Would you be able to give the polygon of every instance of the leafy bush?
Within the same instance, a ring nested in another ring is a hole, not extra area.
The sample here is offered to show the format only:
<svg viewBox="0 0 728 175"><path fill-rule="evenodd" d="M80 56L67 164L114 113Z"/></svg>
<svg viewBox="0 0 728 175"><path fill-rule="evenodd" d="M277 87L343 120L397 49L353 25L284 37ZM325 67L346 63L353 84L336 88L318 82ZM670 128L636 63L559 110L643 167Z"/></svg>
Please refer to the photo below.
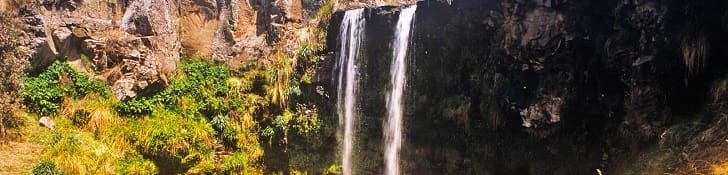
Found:
<svg viewBox="0 0 728 175"><path fill-rule="evenodd" d="M173 110L180 110L183 106L180 102L181 97L190 97L198 107L194 112L199 112L208 116L213 116L219 114L225 113L230 110L229 106L224 104L230 100L225 99L230 89L227 82L230 77L229 71L224 66L215 66L208 62L197 60L183 62L182 68L183 74L180 78L173 80L169 86L161 92L149 98L137 98L125 101L115 106L117 111L126 115L137 115L150 114L156 104L160 104Z"/></svg>
<svg viewBox="0 0 728 175"><path fill-rule="evenodd" d="M38 78L29 78L25 80L25 87L22 92L22 95L25 101L26 106L31 110L41 115L48 115L53 114L60 110L60 104L64 95L63 89L59 87L57 81L51 81Z"/></svg>
<svg viewBox="0 0 728 175"><path fill-rule="evenodd" d="M25 86L21 93L25 103L31 111L44 116L56 114L60 110L63 97L70 96L77 98L82 97L92 92L107 96L111 93L100 80L90 80L88 76L72 69L68 64L56 61L47 68L46 70L36 77L25 77Z"/></svg>
<svg viewBox="0 0 728 175"><path fill-rule="evenodd" d="M311 44L307 43L303 43L298 49L296 53L297 60L302 60L299 70L303 70L298 74L302 74L300 79L302 83L311 84L313 80L313 76L315 72L315 70L319 62L320 57L312 55L314 54L314 48L312 48Z"/></svg>
<svg viewBox="0 0 728 175"><path fill-rule="evenodd" d="M230 145L234 146L237 140L236 131L230 126L231 124L229 121L228 117L224 115L218 115L214 117L213 118L210 123L217 132L218 130L218 134L222 139L224 144L230 146Z"/></svg>
<svg viewBox="0 0 728 175"><path fill-rule="evenodd" d="M36 175L60 175L64 174L62 170L60 168L56 167L56 165L51 162L45 161L41 161L41 162L34 166L32 170L31 174Z"/></svg>
<svg viewBox="0 0 728 175"><path fill-rule="evenodd" d="M114 107L116 111L122 114L125 114L129 116L137 116L149 114L152 112L153 106L153 101L143 98L135 98L130 100L129 100L119 103L117 103Z"/></svg>

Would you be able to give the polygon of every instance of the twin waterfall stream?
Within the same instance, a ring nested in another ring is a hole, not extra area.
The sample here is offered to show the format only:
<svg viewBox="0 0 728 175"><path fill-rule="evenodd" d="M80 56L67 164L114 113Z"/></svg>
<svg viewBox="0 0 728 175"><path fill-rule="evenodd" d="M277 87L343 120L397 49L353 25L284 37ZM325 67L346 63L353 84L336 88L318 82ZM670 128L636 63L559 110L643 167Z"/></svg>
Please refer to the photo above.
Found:
<svg viewBox="0 0 728 175"><path fill-rule="evenodd" d="M356 96L355 94L357 85L356 76L357 73L355 64L360 51L361 39L365 20L363 15L364 9L356 9L347 11L341 25L339 35L341 44L338 61L338 67L340 71L338 76L337 95L337 111L339 118L339 134L343 129L342 163L342 168L343 174L352 174L351 165L351 159L353 147L353 124L356 117L354 112Z"/></svg>
<svg viewBox="0 0 728 175"><path fill-rule="evenodd" d="M337 113L339 117L339 135L343 136L341 145L342 169L344 175L353 175L352 160L354 145L356 115L357 79L357 59L360 55L360 48L365 28L364 8L346 11L339 30L339 53L337 66L338 70L337 99ZM406 80L406 60L411 31L417 6L413 5L401 9L395 30L392 46L392 62L390 70L391 77L387 100L388 115L383 128L385 146L384 151L385 168L384 173L388 175L397 175L401 173L399 167L399 153L403 138L402 132L403 124L403 97Z"/></svg>

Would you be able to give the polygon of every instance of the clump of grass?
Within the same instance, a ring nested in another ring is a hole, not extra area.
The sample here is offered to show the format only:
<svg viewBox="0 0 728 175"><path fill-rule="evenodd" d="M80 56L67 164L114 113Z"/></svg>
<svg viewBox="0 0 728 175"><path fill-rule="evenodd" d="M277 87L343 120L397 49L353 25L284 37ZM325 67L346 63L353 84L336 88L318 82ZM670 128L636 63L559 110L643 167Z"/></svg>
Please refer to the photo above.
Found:
<svg viewBox="0 0 728 175"><path fill-rule="evenodd" d="M42 159L52 162L59 167L66 173L73 174L110 174L115 172L114 165L119 157L119 154L114 153L107 145L96 140L89 134L81 132L68 130L53 134L47 141L50 146L46 151L42 157Z"/></svg>
<svg viewBox="0 0 728 175"><path fill-rule="evenodd" d="M333 164L327 168L322 174L327 175L335 175L342 174L342 166L339 164Z"/></svg>
<svg viewBox="0 0 728 175"><path fill-rule="evenodd" d="M212 148L209 146L214 145L214 138L213 136L215 132L209 124L203 118L188 116L182 116L166 110L157 110L148 118L130 121L128 130L129 140L132 140L134 145L138 146L142 152L146 154L163 156L167 154L174 156L184 156L183 153L194 151L204 151Z"/></svg>
<svg viewBox="0 0 728 175"><path fill-rule="evenodd" d="M63 103L63 108L62 113L74 122L74 124L85 130L93 133L97 136L104 132L108 129L115 125L123 123L114 110L113 105L117 103L116 99L109 97L104 97L97 94L90 94L82 98L75 100L71 98L66 98Z"/></svg>
<svg viewBox="0 0 728 175"><path fill-rule="evenodd" d="M295 64L295 60L288 57L280 49L273 57L272 63L269 68L266 77L267 77L266 94L269 100L283 108L287 105L287 99L294 91L291 90L289 84L291 81L291 76L295 70L293 66Z"/></svg>

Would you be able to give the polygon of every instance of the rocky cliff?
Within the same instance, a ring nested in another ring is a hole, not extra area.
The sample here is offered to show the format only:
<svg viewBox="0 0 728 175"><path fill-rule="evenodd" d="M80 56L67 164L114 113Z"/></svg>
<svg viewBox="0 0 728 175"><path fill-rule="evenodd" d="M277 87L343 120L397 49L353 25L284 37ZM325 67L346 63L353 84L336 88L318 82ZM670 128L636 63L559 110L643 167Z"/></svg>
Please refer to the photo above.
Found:
<svg viewBox="0 0 728 175"><path fill-rule="evenodd" d="M157 92L169 82L169 78L173 76L181 56L196 57L208 57L237 69L245 69L262 61L276 50L283 50L287 53L292 53L295 46L307 38L299 39L302 32L289 32L301 30L307 25L304 14L310 16L323 4L319 1L301 2L300 0L284 1L189 1L145 0L127 1L105 0L101 1L51 0L38 3L24 3L20 1L12 1L4 2L2 9L7 12L18 15L30 29L32 44L30 61L35 69L41 69L58 59L74 62L77 68L93 74L102 79L110 86L116 97L121 100L140 95L147 95Z"/></svg>
<svg viewBox="0 0 728 175"><path fill-rule="evenodd" d="M724 91L711 89L722 88L728 66L724 49L727 27L728 4L720 1L570 1L460 0L451 2L425 1L418 3L408 62L408 82L405 121L407 139L403 149L403 164L407 172L414 174L595 174L597 169L612 174L677 172L691 174L683 166L694 160L720 161L727 150L713 147L726 144L719 140L688 141L686 137L703 132L700 128L669 144L661 144L687 123L696 123L705 128L726 118L725 109L713 105L725 103ZM363 152L358 156L363 174L381 172L381 134L381 122L384 118L385 100L391 57L390 43L398 8L382 7L368 11L362 67L361 90L363 121L359 127ZM703 157L690 153L706 147L700 145L709 142L716 156ZM335 47L337 30L330 27L328 47ZM711 129L712 138L726 134ZM335 16L331 26L337 26L340 14ZM687 144L692 149L683 149L679 144Z"/></svg>

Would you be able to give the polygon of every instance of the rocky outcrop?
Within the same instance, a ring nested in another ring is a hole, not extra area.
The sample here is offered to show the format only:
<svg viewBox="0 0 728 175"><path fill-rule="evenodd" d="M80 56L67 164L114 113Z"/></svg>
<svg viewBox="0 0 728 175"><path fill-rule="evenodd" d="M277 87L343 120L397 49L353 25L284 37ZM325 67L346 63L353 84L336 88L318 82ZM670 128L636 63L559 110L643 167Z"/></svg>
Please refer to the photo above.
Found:
<svg viewBox="0 0 728 175"><path fill-rule="evenodd" d="M174 73L180 56L180 43L176 25L177 17L176 7L174 2L165 0L141 0L134 1L126 7L126 10L120 22L119 30L125 32L125 35L130 35L137 36L130 40L126 40L119 43L121 47L130 48L121 56L127 58L122 60L120 69L122 76L116 81L111 86L117 98L122 99L137 96L132 92L143 92L151 87L155 84L166 84Z"/></svg>
<svg viewBox="0 0 728 175"><path fill-rule="evenodd" d="M285 49L285 53L292 54L299 41L297 37L301 32L290 32L303 28L305 22L304 11L313 11L305 8L300 0L258 1L239 0L227 1L180 1L158 0L116 1L102 1L96 2L63 0L37 4L28 4L19 6L18 12L33 31L35 42L31 62L35 69L41 69L58 59L73 61L84 60L90 63L78 64L77 69L91 73L104 80L118 99L122 100L141 95L148 95L158 91L166 85L175 72L180 56L211 57L219 62L228 64L235 70L242 69L266 60L276 50ZM311 9L320 6L306 6ZM87 64L93 67L82 66Z"/></svg>
<svg viewBox="0 0 728 175"><path fill-rule="evenodd" d="M31 62L35 69L41 69L58 59L72 61L80 60L86 64L74 64L79 70L91 73L106 81L118 99L125 99L147 91L154 91L155 84L164 85L175 71L175 67L179 59L179 41L176 28L176 13L173 3L165 1L132 1L130 5L122 2L103 1L99 2L67 1L50 2L41 4L28 4L20 7L19 13L33 30L35 43L33 56ZM94 66L90 67L84 66L89 64Z"/></svg>

